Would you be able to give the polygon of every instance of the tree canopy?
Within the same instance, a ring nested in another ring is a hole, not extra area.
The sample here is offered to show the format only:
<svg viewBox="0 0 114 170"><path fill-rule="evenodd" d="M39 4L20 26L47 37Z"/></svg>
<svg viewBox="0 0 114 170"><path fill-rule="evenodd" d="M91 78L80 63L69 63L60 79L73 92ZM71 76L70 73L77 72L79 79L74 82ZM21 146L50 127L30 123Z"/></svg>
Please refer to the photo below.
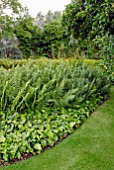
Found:
<svg viewBox="0 0 114 170"><path fill-rule="evenodd" d="M79 52L84 52L88 56L92 58L101 58L104 52L109 53L114 52L114 0L71 0L71 3L67 5L63 13L59 11L55 11L54 13L50 11L45 15L38 11L37 17L34 19L30 16L27 7L23 8L21 4L20 4L18 0L0 0L0 16L1 14L0 23L0 39L3 41L16 35L19 43L19 47L25 57L29 57L31 55L41 55L39 56L45 55L49 57L57 57L60 53L64 54L68 56L75 56L77 48ZM6 10L10 10L10 15L6 14Z"/></svg>
<svg viewBox="0 0 114 170"><path fill-rule="evenodd" d="M86 51L89 55L89 52L91 55L91 51L95 53L101 50L101 40L104 36L108 35L109 36L114 36L114 9L113 0L72 0L71 4L67 5L63 15L63 25L65 25L68 32L74 36L78 41L78 43L81 49L82 50Z"/></svg>
<svg viewBox="0 0 114 170"><path fill-rule="evenodd" d="M22 6L20 2L18 1L20 0L1 0L0 3L0 53L2 54L2 58L3 56L7 58L9 55L7 54L7 50L9 54L9 48L11 52L14 48L14 43L12 42L14 42L16 38L14 32L15 23L17 23L17 21L20 17L24 16L24 15L26 12L26 8ZM16 42L15 47L17 44ZM13 48L12 46L13 43Z"/></svg>

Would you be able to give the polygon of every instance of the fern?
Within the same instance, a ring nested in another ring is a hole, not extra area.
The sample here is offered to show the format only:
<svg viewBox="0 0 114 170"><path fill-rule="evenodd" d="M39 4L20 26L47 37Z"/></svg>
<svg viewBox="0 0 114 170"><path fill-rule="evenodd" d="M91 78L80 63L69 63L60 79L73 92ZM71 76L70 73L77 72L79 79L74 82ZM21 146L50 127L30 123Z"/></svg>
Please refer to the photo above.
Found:
<svg viewBox="0 0 114 170"><path fill-rule="evenodd" d="M6 103L4 102L5 98L4 100L5 96L5 92L8 85L8 81L7 80L3 89L2 97L1 98L1 109L4 109L5 105L4 107L4 103L6 106Z"/></svg>
<svg viewBox="0 0 114 170"><path fill-rule="evenodd" d="M30 80L27 82L26 82L25 86L19 91L16 97L12 103L11 109L12 113L15 109L15 107L18 103L20 98L21 98L24 91L28 86L30 82Z"/></svg>
<svg viewBox="0 0 114 170"><path fill-rule="evenodd" d="M69 90L69 91L65 93L63 97L60 101L62 106L68 106L74 101L76 97L76 93L77 93L79 89L77 88L75 89Z"/></svg>
<svg viewBox="0 0 114 170"><path fill-rule="evenodd" d="M109 81L102 75L102 70L98 67L90 67L86 64L82 62L71 62L73 63L67 62L62 61L61 63L56 63L49 61L45 63L41 61L37 62L33 61L29 61L28 63L22 66L18 66L7 71L1 68L0 81L0 93L1 101L0 99L1 110L11 111L14 112L15 110L19 111L30 108L34 110L34 109L44 107L51 107L58 108L62 106L65 107L72 107L76 104L80 104L84 102L91 97L95 97L99 94L103 95L108 94L110 85Z"/></svg>

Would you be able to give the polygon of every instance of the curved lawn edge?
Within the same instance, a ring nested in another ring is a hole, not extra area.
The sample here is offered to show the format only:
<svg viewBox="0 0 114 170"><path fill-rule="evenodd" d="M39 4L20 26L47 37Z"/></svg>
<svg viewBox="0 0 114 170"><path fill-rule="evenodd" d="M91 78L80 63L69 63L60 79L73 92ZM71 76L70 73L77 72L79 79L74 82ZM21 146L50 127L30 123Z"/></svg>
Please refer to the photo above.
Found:
<svg viewBox="0 0 114 170"><path fill-rule="evenodd" d="M97 109L84 124L71 135L69 137L53 148L46 151L39 155L33 157L25 161L20 162L16 164L9 166L0 167L0 170L54 170L77 170L75 169L82 170L103 170L101 169L106 170L108 169L113 170L114 164L114 134L114 86L113 88L112 86L110 99Z"/></svg>

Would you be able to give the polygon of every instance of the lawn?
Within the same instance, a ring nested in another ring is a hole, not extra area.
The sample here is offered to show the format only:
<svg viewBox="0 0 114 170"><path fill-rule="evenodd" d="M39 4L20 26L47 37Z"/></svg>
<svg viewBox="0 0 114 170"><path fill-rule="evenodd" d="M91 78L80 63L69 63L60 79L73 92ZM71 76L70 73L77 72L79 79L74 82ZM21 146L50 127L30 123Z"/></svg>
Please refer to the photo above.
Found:
<svg viewBox="0 0 114 170"><path fill-rule="evenodd" d="M54 170L88 170L114 170L114 88L113 86L111 93L110 99L97 109L83 125L71 135L66 139L59 144L54 147L54 148L47 150L43 153L39 155L33 157L25 161L9 166L4 167L0 167L0 170Z"/></svg>

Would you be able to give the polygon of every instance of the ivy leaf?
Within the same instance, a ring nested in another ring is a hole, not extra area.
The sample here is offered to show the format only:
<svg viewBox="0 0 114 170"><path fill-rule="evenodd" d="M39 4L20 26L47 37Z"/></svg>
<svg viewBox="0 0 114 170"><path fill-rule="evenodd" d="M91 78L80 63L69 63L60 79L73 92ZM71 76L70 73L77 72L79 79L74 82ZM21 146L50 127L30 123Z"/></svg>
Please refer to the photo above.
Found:
<svg viewBox="0 0 114 170"><path fill-rule="evenodd" d="M41 144L37 143L34 145L34 149L39 150L41 151L42 149Z"/></svg>
<svg viewBox="0 0 114 170"><path fill-rule="evenodd" d="M0 132L0 143L3 142L5 142L5 138L2 132Z"/></svg>
<svg viewBox="0 0 114 170"><path fill-rule="evenodd" d="M70 122L70 127L72 128L77 124L75 122Z"/></svg>

